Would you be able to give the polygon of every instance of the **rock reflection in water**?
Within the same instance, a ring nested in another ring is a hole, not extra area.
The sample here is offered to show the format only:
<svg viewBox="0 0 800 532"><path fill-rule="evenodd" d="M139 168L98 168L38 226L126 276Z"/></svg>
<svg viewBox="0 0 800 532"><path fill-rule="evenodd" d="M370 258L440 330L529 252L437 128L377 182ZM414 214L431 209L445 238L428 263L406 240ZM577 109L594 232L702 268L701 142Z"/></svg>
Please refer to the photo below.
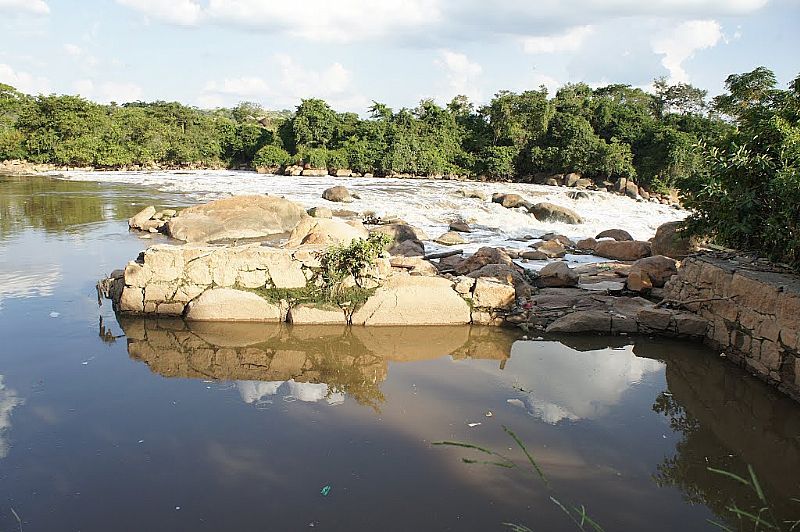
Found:
<svg viewBox="0 0 800 532"><path fill-rule="evenodd" d="M687 501L707 505L718 515L733 522L732 515L725 509L734 504L747 510L762 507L753 491L726 477L708 471L708 467L726 470L748 478L747 465L753 467L771 503L775 505L779 519L800 519L800 505L790 499L800 497L800 419L797 404L740 370L710 356L699 356L695 353L677 350L667 358L666 375L668 391L660 394L652 406L653 410L666 416L672 429L682 434L682 440L676 445L675 454L664 459L653 476L659 485L679 487ZM636 345L634 352L641 357L660 357L662 350L653 344Z"/></svg>
<svg viewBox="0 0 800 532"><path fill-rule="evenodd" d="M461 327L390 327L370 328L331 326L312 326L294 327L284 324L268 324L185 322L181 320L149 320L137 318L121 318L120 323L128 339L128 351L131 358L144 362L153 371L166 377L178 377L237 382L241 398L248 403L255 403L274 395L306 401L325 400L332 404L340 403L346 395L365 405L377 408L384 399L379 386L387 377L388 363L427 360L449 355L455 359L473 358L497 360L501 367L510 354L516 334L496 329Z"/></svg>

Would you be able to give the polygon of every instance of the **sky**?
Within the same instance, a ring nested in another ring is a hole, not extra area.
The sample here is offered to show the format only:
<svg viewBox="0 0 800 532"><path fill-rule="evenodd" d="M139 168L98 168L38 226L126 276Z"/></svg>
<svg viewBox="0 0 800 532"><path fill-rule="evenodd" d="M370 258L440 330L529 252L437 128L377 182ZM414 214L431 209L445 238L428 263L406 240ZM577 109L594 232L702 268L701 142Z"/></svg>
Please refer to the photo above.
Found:
<svg viewBox="0 0 800 532"><path fill-rule="evenodd" d="M763 66L772 69L783 87L800 73L800 0L491 0L145 0L0 0L0 81L27 93L77 94L96 101L172 100L204 108L234 105L241 101L254 101L269 109L293 109L302 98L322 97L337 110L364 113L374 100L396 108L414 106L425 97L443 104L462 93L478 104L486 103L500 90L521 91L546 86L552 93L565 83L583 81L595 87L617 82L648 89L656 77L693 84L714 95L723 92L725 77Z"/></svg>

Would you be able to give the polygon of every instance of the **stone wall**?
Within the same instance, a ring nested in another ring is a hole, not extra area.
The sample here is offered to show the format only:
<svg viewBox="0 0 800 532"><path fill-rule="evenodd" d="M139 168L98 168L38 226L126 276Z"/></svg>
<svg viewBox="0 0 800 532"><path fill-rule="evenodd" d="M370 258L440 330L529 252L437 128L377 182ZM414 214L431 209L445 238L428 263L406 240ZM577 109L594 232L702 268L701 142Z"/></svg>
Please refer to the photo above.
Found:
<svg viewBox="0 0 800 532"><path fill-rule="evenodd" d="M192 321L284 321L306 324L423 325L503 324L502 314L514 303L515 290L512 282L489 278L441 278L433 265L418 257L411 269L405 262L383 257L359 276L359 286L373 291L363 304L344 304L340 306L325 302L313 302L296 297L297 292L322 286L320 256L325 247L305 246L289 249L250 244L240 246L170 245L151 246L135 260L113 274L109 284L109 294L118 312L125 314L180 316ZM353 287L356 281L352 277L343 284ZM419 267L424 262L427 268Z"/></svg>
<svg viewBox="0 0 800 532"><path fill-rule="evenodd" d="M709 254L701 254L687 258L676 276L665 286L665 297L707 319L711 325L705 337L705 342L754 374L774 385L795 399L800 401L800 278L793 274L775 271L764 271L766 265L736 258Z"/></svg>

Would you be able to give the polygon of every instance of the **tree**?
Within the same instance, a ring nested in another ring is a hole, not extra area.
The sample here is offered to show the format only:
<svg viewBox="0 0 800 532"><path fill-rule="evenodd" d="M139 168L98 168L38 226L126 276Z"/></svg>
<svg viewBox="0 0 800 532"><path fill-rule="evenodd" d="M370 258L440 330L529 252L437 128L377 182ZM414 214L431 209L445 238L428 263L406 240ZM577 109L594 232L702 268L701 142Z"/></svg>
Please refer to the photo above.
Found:
<svg viewBox="0 0 800 532"><path fill-rule="evenodd" d="M291 130L293 134L294 147L321 148L327 148L334 139L335 133L340 125L340 119L334 111L323 100L317 99L304 99L298 107L294 116L291 121Z"/></svg>
<svg viewBox="0 0 800 532"><path fill-rule="evenodd" d="M690 114L701 114L706 110L707 106L706 101L707 91L695 87L689 84L683 83L679 83L675 85L669 85L665 77L661 77L654 80L655 98L655 106L657 114L660 118L669 113Z"/></svg>

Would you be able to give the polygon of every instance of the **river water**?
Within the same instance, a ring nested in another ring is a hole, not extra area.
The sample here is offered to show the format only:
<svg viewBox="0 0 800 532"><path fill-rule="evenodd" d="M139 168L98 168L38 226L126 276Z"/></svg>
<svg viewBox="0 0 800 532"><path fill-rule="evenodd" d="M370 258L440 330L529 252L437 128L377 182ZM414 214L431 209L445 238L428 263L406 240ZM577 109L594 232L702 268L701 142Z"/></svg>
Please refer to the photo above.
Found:
<svg viewBox="0 0 800 532"><path fill-rule="evenodd" d="M197 174L176 174L175 181L194 181L196 190L165 180L135 184L132 176L105 174L99 178L0 177L0 530L391 530L510 530L502 523L515 523L536 530L579 530L553 499L568 508L584 506L589 516L606 530L716 530L711 520L739 527L726 507L754 508L758 501L752 490L707 468L720 468L745 476L751 464L779 521L800 517L800 506L790 500L800 495L800 407L699 345L640 337L577 337L524 339L521 331L480 328L342 328L239 324L186 324L179 320L117 320L108 305L98 306L93 283L163 237L144 239L128 231L124 220L147 204L178 206L246 188L243 182L211 182ZM413 181L388 190L349 181L365 202L395 212L435 233L448 214L418 214L434 194L420 193L422 207L410 208ZM638 219L642 238L674 210L627 201L626 219ZM312 205L323 183L293 184ZM534 472L505 426L531 454L547 481ZM466 447L433 444L445 441L473 445L499 453L511 461ZM504 222L484 222L486 239L497 238ZM621 215L593 213L577 210L600 225ZM511 468L462 460L514 463ZM268 177L249 175L261 188ZM550 230L540 225L519 231ZM656 207L651 221L645 207Z"/></svg>

